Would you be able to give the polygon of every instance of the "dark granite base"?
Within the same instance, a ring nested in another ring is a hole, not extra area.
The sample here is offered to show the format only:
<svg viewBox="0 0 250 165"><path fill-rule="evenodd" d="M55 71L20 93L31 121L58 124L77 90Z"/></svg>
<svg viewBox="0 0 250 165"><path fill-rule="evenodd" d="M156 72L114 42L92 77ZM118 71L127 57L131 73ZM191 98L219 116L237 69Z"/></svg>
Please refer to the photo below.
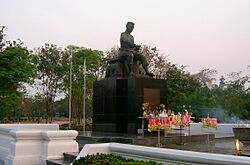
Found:
<svg viewBox="0 0 250 165"><path fill-rule="evenodd" d="M96 132L115 132L116 128L116 123L95 123L94 125L93 123L92 130L94 130Z"/></svg>
<svg viewBox="0 0 250 165"><path fill-rule="evenodd" d="M98 132L127 133L137 133L137 129L141 128L141 120L137 117L142 116L142 103L147 102L153 107L162 103L166 105L166 81L161 79L157 79L141 77L130 77L120 79L116 78L108 78L94 82L93 109L93 131Z"/></svg>

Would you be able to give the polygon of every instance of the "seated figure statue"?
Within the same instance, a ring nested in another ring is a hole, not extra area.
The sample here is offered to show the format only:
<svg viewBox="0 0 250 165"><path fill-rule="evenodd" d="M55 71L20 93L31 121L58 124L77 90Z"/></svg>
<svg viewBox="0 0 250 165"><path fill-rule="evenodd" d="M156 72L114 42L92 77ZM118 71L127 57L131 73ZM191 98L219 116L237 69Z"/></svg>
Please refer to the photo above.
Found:
<svg viewBox="0 0 250 165"><path fill-rule="evenodd" d="M148 64L145 58L142 54L139 53L140 47L140 45L138 45L134 44L134 38L131 34L134 28L134 23L132 22L127 22L125 32L121 33L120 40L120 44L121 46L119 50L119 57L118 55L119 61L124 61L125 68L126 66L129 73L129 75L133 75L133 70L132 66L134 61L140 61L144 70L145 70L146 75L147 75L153 78L154 74L149 72L148 69Z"/></svg>

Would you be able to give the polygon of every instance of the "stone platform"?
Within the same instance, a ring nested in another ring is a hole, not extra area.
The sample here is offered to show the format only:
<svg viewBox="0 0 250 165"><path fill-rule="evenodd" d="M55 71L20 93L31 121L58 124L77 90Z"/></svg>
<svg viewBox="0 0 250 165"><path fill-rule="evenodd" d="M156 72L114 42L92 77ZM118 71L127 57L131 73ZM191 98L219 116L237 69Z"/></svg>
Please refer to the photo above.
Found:
<svg viewBox="0 0 250 165"><path fill-rule="evenodd" d="M181 145L185 145L189 143L199 142L201 142L199 141L212 143L215 139L215 135L213 134L196 134L188 135L184 133L181 134L177 133L166 133L161 131L159 137L157 132L147 133L146 132L144 136L133 134L112 133L98 132L88 132L84 135L78 135L76 140L81 145L79 146L84 146L85 144L104 143L115 142L120 143L131 144L147 146L156 146L160 143L162 147L166 146L170 144Z"/></svg>
<svg viewBox="0 0 250 165"><path fill-rule="evenodd" d="M188 132L183 131L180 135L177 130L172 130L167 133L161 132L160 141L161 145L159 148L158 141L158 132L146 132L144 137L140 135L134 134L115 133L99 132L87 132L83 135L81 131L75 140L79 143L80 148L82 148L86 145L93 144L100 144L100 145L114 142L120 144L132 144L139 147L149 147L158 148L160 151L162 148L169 149L173 149L174 152L178 150L191 151L193 155L193 152L203 152L200 154L213 153L215 155L222 154L226 156L228 155L233 156L235 155L234 137L230 136L224 136L229 134L226 131L223 135L221 132L218 134L223 136L217 136L213 133L208 133L195 131L191 132L191 135L189 136ZM50 160L48 164L51 165L70 165L69 160L64 158L60 160ZM250 156L249 151L243 151L240 157L246 157ZM74 154L74 157L70 160L73 161L77 154ZM100 152L100 148L96 149Z"/></svg>
<svg viewBox="0 0 250 165"><path fill-rule="evenodd" d="M231 155L235 155L235 140L233 136L221 137L220 135L217 139L214 133L207 133L193 133L189 136L184 132L180 138L179 133L167 133L166 138L163 131L161 133L160 140L161 148L167 148L183 150L194 151L201 152L216 153ZM126 144L133 144L137 145L157 147L158 145L158 136L157 132L145 133L145 135L143 138L141 135L133 134L113 133L97 132L86 132L85 136L81 133L77 136L76 140L82 148L86 144L105 143L114 142ZM245 151L241 154L249 153L249 151ZM248 155L243 155L246 156Z"/></svg>

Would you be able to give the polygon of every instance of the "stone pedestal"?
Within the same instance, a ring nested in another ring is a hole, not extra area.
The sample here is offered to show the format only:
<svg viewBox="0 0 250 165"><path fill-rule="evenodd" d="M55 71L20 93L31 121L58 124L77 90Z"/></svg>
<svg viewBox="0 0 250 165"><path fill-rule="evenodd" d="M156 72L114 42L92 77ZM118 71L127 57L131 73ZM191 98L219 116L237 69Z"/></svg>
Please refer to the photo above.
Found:
<svg viewBox="0 0 250 165"><path fill-rule="evenodd" d="M165 80L142 77L135 77L131 76L126 78L106 78L102 80L94 82L93 110L93 131L102 132L125 133L137 133L137 129L141 129L141 119L137 118L142 115L142 103L149 102L152 107L154 107L161 104L161 103L166 104L166 84Z"/></svg>

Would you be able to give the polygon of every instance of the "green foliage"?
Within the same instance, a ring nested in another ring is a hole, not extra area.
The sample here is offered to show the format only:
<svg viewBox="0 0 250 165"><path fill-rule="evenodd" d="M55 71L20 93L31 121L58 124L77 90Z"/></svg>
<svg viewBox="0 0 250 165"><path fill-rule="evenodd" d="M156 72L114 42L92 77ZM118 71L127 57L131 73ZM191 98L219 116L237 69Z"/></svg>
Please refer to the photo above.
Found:
<svg viewBox="0 0 250 165"><path fill-rule="evenodd" d="M249 108L250 103L249 82L249 76L240 76L243 72L234 72L228 75L228 80L227 82L223 75L220 79L219 86L213 83L212 82L214 78L214 70L210 71L205 69L200 72L194 76L200 81L201 81L202 87L198 88L198 89L194 95L192 95L192 99L193 111L199 119L203 114L202 118L207 114L211 114L215 117L219 118L220 122L235 122L236 118L245 119L250 119L250 106ZM235 118L233 121L232 118Z"/></svg>
<svg viewBox="0 0 250 165"><path fill-rule="evenodd" d="M33 57L26 48L22 47L23 46L15 41L8 43L10 44L4 43L0 43L1 44L0 55L0 91L0 106L1 114L0 118L2 118L9 114L9 110L14 108L17 104L22 93L21 91L23 83L28 83L32 82L32 79L35 74L35 67L33 63ZM3 41L3 37L2 30L0 30L0 41Z"/></svg>
<svg viewBox="0 0 250 165"><path fill-rule="evenodd" d="M83 114L83 98L84 76L84 59L86 59L86 113L85 117L91 117L92 115L92 105L93 85L94 81L98 79L99 75L100 68L103 56L102 52L97 50L93 50L82 47L78 47L73 45L69 45L64 52L63 57L63 62L64 68L68 68L65 71L65 76L63 81L64 87L65 92L68 93L70 84L70 71L69 73L70 65L70 61L73 61L72 62L72 105L72 116L77 119L77 123L80 123L80 119L82 118ZM70 60L70 55L72 55L72 59Z"/></svg>
<svg viewBox="0 0 250 165"><path fill-rule="evenodd" d="M184 71L184 67L178 67L177 65L173 64L171 66L170 64L166 73L167 81L167 106L172 110L176 112L180 112L183 111L183 105L193 105L193 95L199 90L201 90L201 84L192 76L191 76L188 72Z"/></svg>
<svg viewBox="0 0 250 165"><path fill-rule="evenodd" d="M43 99L45 104L45 108L46 110L44 116L46 120L47 123L48 121L48 117L52 115L54 108L54 104L56 96L61 92L63 79L65 75L64 74L64 68L62 64L62 54L60 48L59 49L56 45L50 44L45 44L45 45L41 47L36 50L37 60L38 79L39 85L41 88Z"/></svg>
<svg viewBox="0 0 250 165"><path fill-rule="evenodd" d="M83 165L87 164L98 165L102 164L109 165L144 165L162 165L162 163L158 163L154 161L147 161L128 159L124 157L118 155L110 154L101 154L97 153L97 155L88 155L79 159L79 160L74 161L73 165Z"/></svg>
<svg viewBox="0 0 250 165"><path fill-rule="evenodd" d="M14 41L5 41L3 31L5 26L0 26L0 114L0 118L9 117L14 114L25 115L33 118L41 116L47 118L53 114L55 107L55 99L62 91L68 95L69 87L69 80L70 56L72 53L72 105L73 117L78 118L78 123L82 117L83 101L83 83L84 76L83 72L84 68L83 63L86 58L86 117L92 117L92 106L93 84L94 81L104 77L107 64L105 60L117 56L119 50L117 46L110 49L104 56L102 52L72 45L69 46L63 51L55 45L51 44L46 44L36 50L35 56L28 51L20 40ZM192 107L192 111L197 120L205 114L213 112L216 116L217 111L223 110L225 115L234 116L238 116L242 119L250 119L250 97L249 76L241 76L242 72L234 72L229 75L228 79L221 77L219 85L214 84L217 71L212 69L202 69L199 73L192 75L182 66L180 67L169 62L166 57L159 53L159 50L148 45L143 45L140 52L145 56L149 64L149 70L155 74L155 78L165 79L167 88L167 107L176 112L183 110L183 105ZM23 83L33 83L33 79L37 72L38 86L41 87L41 95L37 95L33 98L24 98L25 87L23 89ZM57 109L61 112L66 112L67 104L67 95L64 100L57 103Z"/></svg>
<svg viewBox="0 0 250 165"><path fill-rule="evenodd" d="M242 119L250 119L250 96L249 87L247 87L247 85L249 86L249 80L250 80L248 76L244 76L242 77L241 78L240 73L231 73L231 76L235 74L238 76L234 76L233 80L226 82L222 79L221 80L220 86L215 90L215 95L217 95L218 99L218 104L222 106L226 111L226 113L230 116L238 116Z"/></svg>

